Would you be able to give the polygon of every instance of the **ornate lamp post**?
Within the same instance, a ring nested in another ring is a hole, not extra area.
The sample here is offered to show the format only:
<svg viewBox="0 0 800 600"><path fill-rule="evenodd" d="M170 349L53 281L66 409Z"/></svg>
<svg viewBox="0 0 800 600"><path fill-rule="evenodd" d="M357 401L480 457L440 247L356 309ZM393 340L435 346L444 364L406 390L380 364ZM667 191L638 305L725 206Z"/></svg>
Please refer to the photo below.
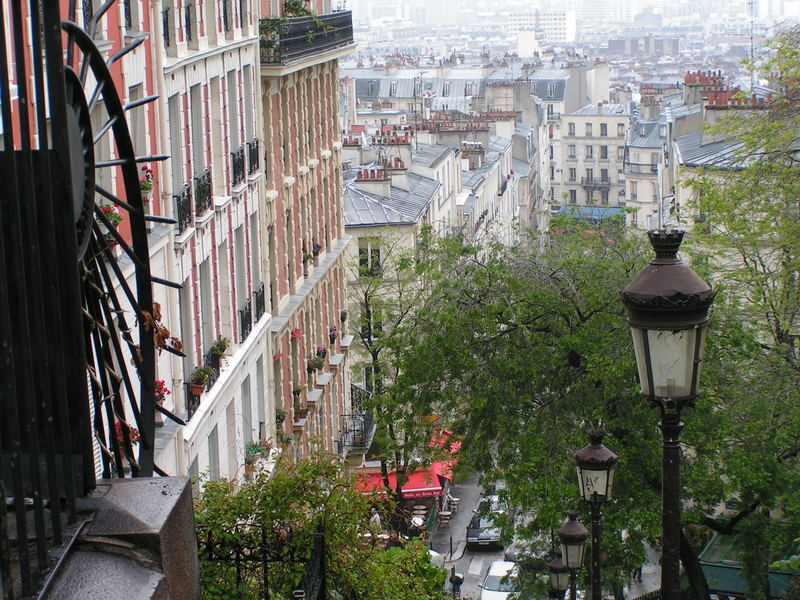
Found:
<svg viewBox="0 0 800 600"><path fill-rule="evenodd" d="M560 599L564 597L566 590L569 585L569 574L570 570L566 567L560 554L555 559L549 562L548 565L550 584L550 588L549 597L555 599Z"/></svg>
<svg viewBox="0 0 800 600"><path fill-rule="evenodd" d="M564 524L558 531L558 533L561 543L563 565L569 570L570 580L570 600L576 600L576 571L582 566L584 553L588 538L588 531L577 519L577 514L570 511L568 520Z"/></svg>
<svg viewBox="0 0 800 600"><path fill-rule="evenodd" d="M600 547L600 535L601 505L611 498L614 474L617 463L617 455L602 444L604 434L600 432L590 434L590 444L575 453L574 458L577 470L582 499L590 505L591 511L592 528L591 532L592 538L592 568L591 572L592 584L592 600L601 600Z"/></svg>
<svg viewBox="0 0 800 600"><path fill-rule="evenodd" d="M622 291L622 300L627 312L633 339L642 394L660 411L660 426L663 438L662 477L662 525L663 531L661 595L663 600L679 600L680 494L679 465L680 451L679 438L683 424L680 419L682 408L693 405L696 398L709 312L714 296L711 287L692 271L677 255L684 231L650 231L648 235L657 257Z"/></svg>

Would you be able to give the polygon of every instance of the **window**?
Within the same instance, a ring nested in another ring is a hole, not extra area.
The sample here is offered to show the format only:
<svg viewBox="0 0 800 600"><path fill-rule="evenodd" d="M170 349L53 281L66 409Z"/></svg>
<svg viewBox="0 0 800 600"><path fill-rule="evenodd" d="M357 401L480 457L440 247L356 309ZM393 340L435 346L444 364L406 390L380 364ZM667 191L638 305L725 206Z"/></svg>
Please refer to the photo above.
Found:
<svg viewBox="0 0 800 600"><path fill-rule="evenodd" d="M625 132L625 127L624 123L618 123L617 126L617 136L619 137L623 137Z"/></svg>
<svg viewBox="0 0 800 600"><path fill-rule="evenodd" d="M569 190L569 200L570 204L576 204L577 202L577 191L573 189Z"/></svg>
<svg viewBox="0 0 800 600"><path fill-rule="evenodd" d="M601 170L601 181L606 183L610 182L609 181L608 169L604 168L602 169Z"/></svg>
<svg viewBox="0 0 800 600"><path fill-rule="evenodd" d="M377 338L383 330L382 319L380 311L374 304L368 304L370 310L361 312L359 321L360 329L360 335L363 340L373 340Z"/></svg>
<svg viewBox="0 0 800 600"><path fill-rule="evenodd" d="M586 195L586 199L587 203L591 204L594 200L593 194L593 190L589 189L591 190L587 190Z"/></svg>
<svg viewBox="0 0 800 600"><path fill-rule="evenodd" d="M609 191L607 190L602 190L601 193L601 200L603 204L608 204L609 196Z"/></svg>
<svg viewBox="0 0 800 600"><path fill-rule="evenodd" d="M472 94L472 83L467 83L465 84L464 95L467 96L471 96Z"/></svg>
<svg viewBox="0 0 800 600"><path fill-rule="evenodd" d="M651 165L656 166L659 162L659 153L655 152L651 154L651 159L650 161Z"/></svg>
<svg viewBox="0 0 800 600"><path fill-rule="evenodd" d="M608 127L607 123L601 123L600 126L600 136L604 137L608 136Z"/></svg>
<svg viewBox="0 0 800 600"><path fill-rule="evenodd" d="M586 171L586 180L587 182L591 182L594 180L593 175L593 169L591 168L587 168Z"/></svg>
<svg viewBox="0 0 800 600"><path fill-rule="evenodd" d="M576 125L574 122L570 122L569 124L568 122L568 135L573 136L577 135L576 134Z"/></svg>
<svg viewBox="0 0 800 600"><path fill-rule="evenodd" d="M391 81L390 83L389 96L394 97L397 95L397 82L395 81Z"/></svg>
<svg viewBox="0 0 800 600"><path fill-rule="evenodd" d="M450 94L450 82L444 82L443 85L443 96L449 96Z"/></svg>
<svg viewBox="0 0 800 600"><path fill-rule="evenodd" d="M552 145L549 148L549 159L552 160L554 159L554 149Z"/></svg>
<svg viewBox="0 0 800 600"><path fill-rule="evenodd" d="M556 167L552 166L550 168L550 179L553 180L555 179L555 168Z"/></svg>
<svg viewBox="0 0 800 600"><path fill-rule="evenodd" d="M569 168L569 181L576 181L577 175L577 169L575 168Z"/></svg>
<svg viewBox="0 0 800 600"><path fill-rule="evenodd" d="M576 158L576 145L572 144L571 143L568 147L568 154L569 158Z"/></svg>
<svg viewBox="0 0 800 600"><path fill-rule="evenodd" d="M553 82L547 84L547 96L548 98L552 98L555 96L555 92L556 88L555 83L551 83Z"/></svg>
<svg viewBox="0 0 800 600"><path fill-rule="evenodd" d="M367 83L368 89L368 96L375 96L376 85L375 82L371 81Z"/></svg>
<svg viewBox="0 0 800 600"><path fill-rule="evenodd" d="M592 123L586 123L585 126L585 133L586 137L591 137L592 135Z"/></svg>
<svg viewBox="0 0 800 600"><path fill-rule="evenodd" d="M548 117L552 117L554 113L553 106L552 104L547 104L546 107L546 113Z"/></svg>
<svg viewBox="0 0 800 600"><path fill-rule="evenodd" d="M617 148L617 159L620 160L624 160L624 147L621 147L621 146Z"/></svg>
<svg viewBox="0 0 800 600"><path fill-rule="evenodd" d="M631 181L631 200L637 200L637 195L638 190L637 181Z"/></svg>
<svg viewBox="0 0 800 600"><path fill-rule="evenodd" d="M361 238L359 241L359 275L362 277L380 277L381 273L380 252L380 240L376 238Z"/></svg>
<svg viewBox="0 0 800 600"><path fill-rule="evenodd" d="M600 159L608 160L608 146L600 146Z"/></svg>
<svg viewBox="0 0 800 600"><path fill-rule="evenodd" d="M593 146L589 145L585 146L585 158L588 159L592 159L593 157Z"/></svg>

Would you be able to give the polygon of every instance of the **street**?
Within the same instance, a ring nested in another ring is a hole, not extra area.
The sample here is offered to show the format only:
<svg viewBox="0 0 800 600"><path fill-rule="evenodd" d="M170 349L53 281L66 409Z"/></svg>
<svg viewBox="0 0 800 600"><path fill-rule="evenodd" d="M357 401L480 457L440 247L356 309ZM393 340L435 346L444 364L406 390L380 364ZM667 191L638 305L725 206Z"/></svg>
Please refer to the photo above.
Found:
<svg viewBox="0 0 800 600"><path fill-rule="evenodd" d="M451 485L450 494L460 499L459 512L451 517L449 527L437 529L431 538L430 547L445 556L445 567L448 571L448 576L454 564L456 571L465 577L461 590L463 599L478 599L480 595L480 585L492 561L503 559L504 548L494 547L483 549L466 549L466 528L473 514L473 509L477 509L481 495L481 489L478 484L479 474L475 473L464 481ZM660 582L659 552L651 549L648 553L648 561L643 567L643 582L634 581L625 591L625 597L632 599L659 588ZM446 585L448 592L452 589L449 581Z"/></svg>

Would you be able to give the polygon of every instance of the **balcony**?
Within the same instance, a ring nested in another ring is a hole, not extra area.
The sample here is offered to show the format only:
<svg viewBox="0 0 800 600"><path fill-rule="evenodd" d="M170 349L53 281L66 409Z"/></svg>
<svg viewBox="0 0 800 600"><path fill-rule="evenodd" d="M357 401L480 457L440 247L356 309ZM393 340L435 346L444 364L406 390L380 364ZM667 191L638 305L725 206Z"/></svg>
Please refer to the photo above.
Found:
<svg viewBox="0 0 800 600"><path fill-rule="evenodd" d="M194 178L195 200L196 217L202 216L205 212L211 208L212 204L211 179L211 174L210 169L206 169L200 176Z"/></svg>
<svg viewBox="0 0 800 600"><path fill-rule="evenodd" d="M546 115L546 119L548 123L555 123L559 122L561 117L561 113L555 112Z"/></svg>
<svg viewBox="0 0 800 600"><path fill-rule="evenodd" d="M593 189L608 190L611 185L611 181L608 179L598 179L582 177L581 180L581 184L584 188L589 189Z"/></svg>
<svg viewBox="0 0 800 600"><path fill-rule="evenodd" d="M247 175L254 175L258 171L260 164L260 156L259 152L260 146L259 140L257 138L247 143L248 164Z"/></svg>
<svg viewBox="0 0 800 600"><path fill-rule="evenodd" d="M259 25L261 56L261 65L282 64L299 60L331 49L349 46L353 44L352 12L348 11L340 11L323 15L286 18L262 18Z"/></svg>
<svg viewBox="0 0 800 600"><path fill-rule="evenodd" d="M175 213L177 224L177 233L180 234L190 226L192 222L191 192L191 188L187 183L178 195L173 195L175 202Z"/></svg>
<svg viewBox="0 0 800 600"><path fill-rule="evenodd" d="M265 311L265 289L263 281L260 286L254 293L254 303L255 313L254 317L256 322L264 315Z"/></svg>
<svg viewBox="0 0 800 600"><path fill-rule="evenodd" d="M244 182L245 176L245 147L241 146L237 151L231 153L231 168L232 178L231 185L236 186Z"/></svg>
<svg viewBox="0 0 800 600"><path fill-rule="evenodd" d="M375 430L373 415L369 410L365 412L347 415L342 415L343 422L342 437L342 443L345 448L366 450L370 447Z"/></svg>
<svg viewBox="0 0 800 600"><path fill-rule="evenodd" d="M635 163L625 162L623 166L623 171L625 174L646 175L654 175L658 173L658 164L642 163Z"/></svg>
<svg viewBox="0 0 800 600"><path fill-rule="evenodd" d="M243 308L238 311L239 316L240 334L240 343L244 342L249 335L252 329L252 301L248 298Z"/></svg>

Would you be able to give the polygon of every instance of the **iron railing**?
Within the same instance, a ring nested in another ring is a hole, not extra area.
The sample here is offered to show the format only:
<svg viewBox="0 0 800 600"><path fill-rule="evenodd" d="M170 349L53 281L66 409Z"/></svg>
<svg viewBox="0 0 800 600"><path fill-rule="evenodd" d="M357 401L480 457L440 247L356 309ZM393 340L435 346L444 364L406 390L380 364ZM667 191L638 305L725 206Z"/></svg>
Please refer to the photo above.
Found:
<svg viewBox="0 0 800 600"><path fill-rule="evenodd" d="M581 177L581 185L586 188L604 189L608 189L610 187L611 183L609 179L597 179L585 177Z"/></svg>
<svg viewBox="0 0 800 600"><path fill-rule="evenodd" d="M266 311L265 300L265 287L263 281L259 287L254 293L254 309L255 311L254 318L256 322L264 315Z"/></svg>
<svg viewBox="0 0 800 600"><path fill-rule="evenodd" d="M249 298L245 303L244 307L238 311L240 328L240 342L244 342L249 335L252 329L252 302Z"/></svg>
<svg viewBox="0 0 800 600"><path fill-rule="evenodd" d="M218 577L220 582L235 586L237 590L246 590L249 597L265 600L275 597L298 598L309 600L326 600L327 596L325 577L325 531L320 525L308 545L296 540L284 540L280 524L258 525L250 523L238 523L232 527L222 528L215 526L197 525L198 553L204 578L214 580ZM281 568L271 569L270 564L280 564Z"/></svg>
<svg viewBox="0 0 800 600"><path fill-rule="evenodd" d="M351 383L350 389L351 393L351 404L353 411L358 412L362 411L364 408L365 402L371 398L372 394L371 392L361 387Z"/></svg>
<svg viewBox="0 0 800 600"><path fill-rule="evenodd" d="M187 3L184 8L184 18L185 34L187 42L193 41L192 18L192 3Z"/></svg>
<svg viewBox="0 0 800 600"><path fill-rule="evenodd" d="M650 163L634 163L625 161L623 165L623 173L628 174L658 174L658 165Z"/></svg>
<svg viewBox="0 0 800 600"><path fill-rule="evenodd" d="M92 0L82 0L82 4L83 20L84 28L88 31L90 23L94 15L94 9Z"/></svg>
<svg viewBox="0 0 800 600"><path fill-rule="evenodd" d="M247 143L248 157L248 175L253 175L258 171L260 162L260 141L256 138Z"/></svg>
<svg viewBox="0 0 800 600"><path fill-rule="evenodd" d="M241 184L245 178L245 147L243 146L231 154L231 168L232 180L231 185L234 186Z"/></svg>
<svg viewBox="0 0 800 600"><path fill-rule="evenodd" d="M364 449L369 448L375 431L374 419L371 411L360 412L360 413L343 415L342 442L345 447Z"/></svg>
<svg viewBox="0 0 800 600"><path fill-rule="evenodd" d="M175 203L175 212L177 224L177 233L180 234L191 225L192 219L192 201L191 188L187 183L183 188L179 194L173 196Z"/></svg>
<svg viewBox="0 0 800 600"><path fill-rule="evenodd" d="M166 8L162 10L162 34L165 48L169 48L171 43L171 39L170 32L171 29L170 24L170 8Z"/></svg>
<svg viewBox="0 0 800 600"><path fill-rule="evenodd" d="M184 390L185 406L187 417L187 422L191 419L199 407L201 402L201 395L196 395L192 393L192 384L188 382L184 384Z"/></svg>
<svg viewBox="0 0 800 600"><path fill-rule="evenodd" d="M131 0L123 0L125 26L127 30L132 30L132 15Z"/></svg>
<svg viewBox="0 0 800 600"><path fill-rule="evenodd" d="M223 0L222 5L222 13L223 29L225 32L229 32L232 30L232 26L230 16L230 5L229 7L230 0Z"/></svg>
<svg viewBox="0 0 800 600"><path fill-rule="evenodd" d="M211 173L210 169L206 169L200 176L194 178L195 198L195 214L199 217L201 216L212 207L212 186Z"/></svg>
<svg viewBox="0 0 800 600"><path fill-rule="evenodd" d="M285 62L334 48L353 44L352 11L340 11L333 13L308 17L295 17L284 20L274 19L262 19L260 24L261 38L261 62L267 64Z"/></svg>

